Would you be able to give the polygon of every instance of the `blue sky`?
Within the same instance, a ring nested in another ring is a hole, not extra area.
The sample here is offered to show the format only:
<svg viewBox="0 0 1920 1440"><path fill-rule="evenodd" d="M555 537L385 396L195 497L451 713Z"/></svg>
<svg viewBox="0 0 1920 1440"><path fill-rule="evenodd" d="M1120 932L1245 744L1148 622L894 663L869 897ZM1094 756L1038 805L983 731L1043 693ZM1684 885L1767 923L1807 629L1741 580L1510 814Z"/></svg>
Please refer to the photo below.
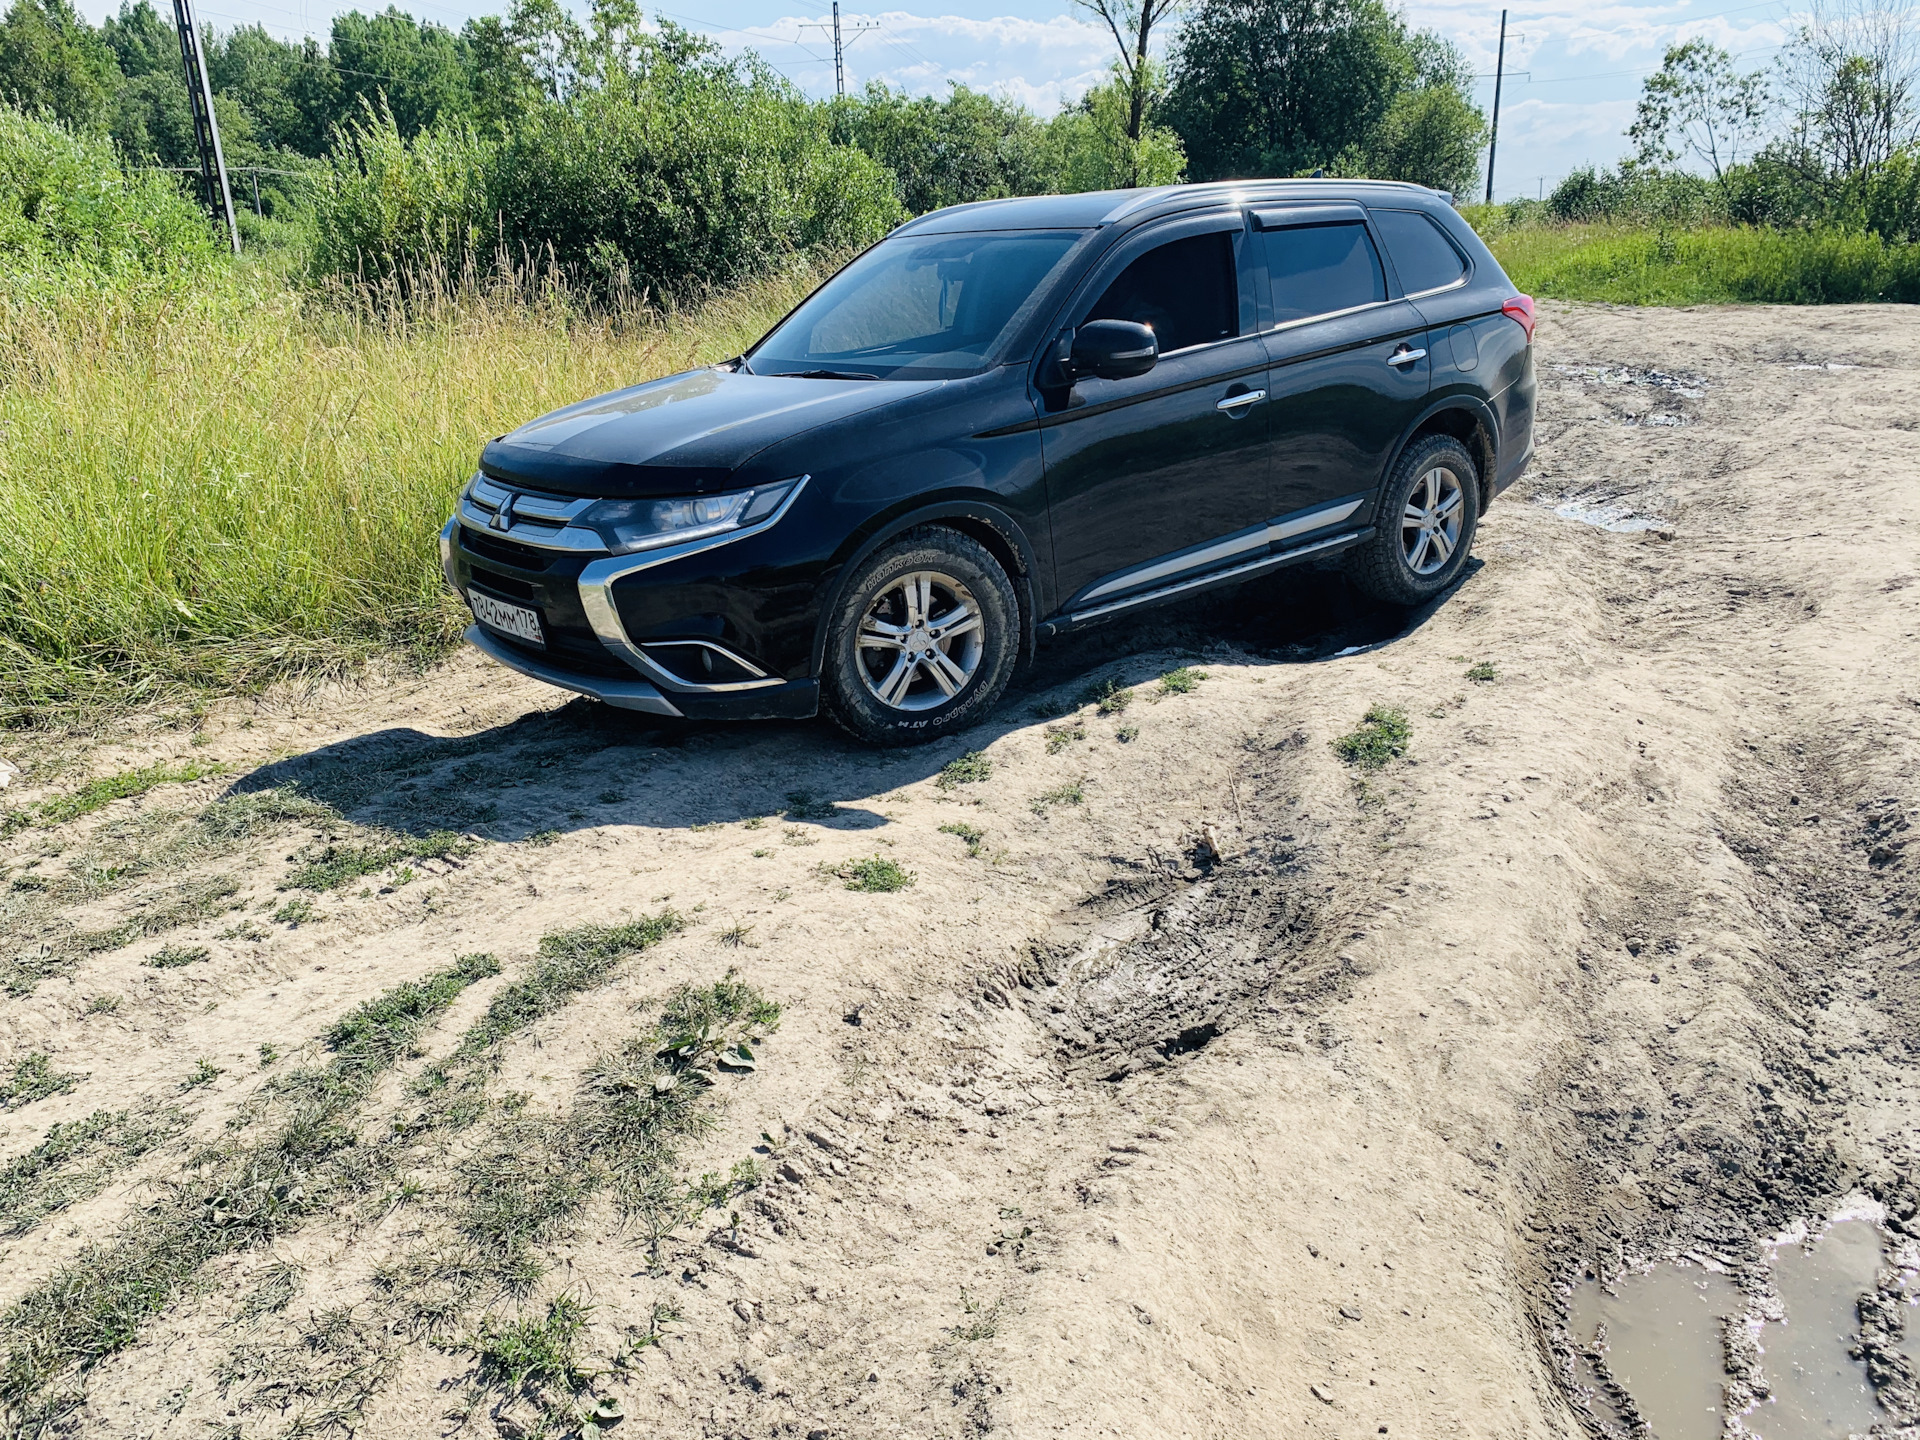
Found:
<svg viewBox="0 0 1920 1440"><path fill-rule="evenodd" d="M1784 0L1729 6L1722 0L1630 4L1630 0L1541 0L1508 13L1507 84L1502 95L1496 198L1535 194L1583 163L1606 164L1621 156L1641 85L1670 43L1699 36L1726 47L1744 70L1770 66L1790 27L1791 8ZM1110 57L1110 40L1064 0L924 0L919 9L858 9L861 0L842 0L849 87L877 78L918 93L942 93L950 80L1003 93L1046 115L1099 79ZM656 13L708 34L730 51L752 47L810 94L830 94L834 81L826 9L785 0L672 0ZM279 36L323 35L336 11L378 8L374 0L195 0L200 19L222 28L257 21ZM1500 10L1465 0L1409 0L1407 18L1452 40L1487 77L1478 82L1483 106L1490 104ZM474 15L505 9L499 0L400 0L402 9L456 27ZM81 0L81 8L97 22L118 0Z"/></svg>

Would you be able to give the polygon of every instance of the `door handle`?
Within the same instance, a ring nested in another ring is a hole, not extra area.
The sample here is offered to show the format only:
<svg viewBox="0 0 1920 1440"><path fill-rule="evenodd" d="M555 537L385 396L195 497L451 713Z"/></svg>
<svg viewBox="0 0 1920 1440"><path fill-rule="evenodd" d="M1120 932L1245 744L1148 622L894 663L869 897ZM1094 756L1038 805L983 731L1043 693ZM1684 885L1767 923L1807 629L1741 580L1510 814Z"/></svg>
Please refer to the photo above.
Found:
<svg viewBox="0 0 1920 1440"><path fill-rule="evenodd" d="M1245 407L1265 400L1267 392L1261 389L1230 396L1217 403L1216 409L1233 416Z"/></svg>
<svg viewBox="0 0 1920 1440"><path fill-rule="evenodd" d="M1386 363L1390 366L1397 367L1412 363L1426 357L1427 351L1423 349L1401 349L1386 359Z"/></svg>

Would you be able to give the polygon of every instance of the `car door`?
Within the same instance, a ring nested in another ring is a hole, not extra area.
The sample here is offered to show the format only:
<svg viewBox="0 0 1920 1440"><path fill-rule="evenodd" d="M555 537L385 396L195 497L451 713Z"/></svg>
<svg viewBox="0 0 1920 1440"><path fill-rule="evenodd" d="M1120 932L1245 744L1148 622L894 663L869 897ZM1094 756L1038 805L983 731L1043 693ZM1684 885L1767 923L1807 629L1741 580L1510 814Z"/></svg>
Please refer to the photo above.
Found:
<svg viewBox="0 0 1920 1440"><path fill-rule="evenodd" d="M1135 321L1153 327L1161 357L1147 374L1124 380L1080 379L1071 389L1038 387L1057 586L1065 611L1081 611L1153 591L1265 546L1269 451L1262 381L1267 364L1254 309L1245 218L1237 211L1161 223L1123 242L1098 265L1067 312L1071 327L1099 318Z"/></svg>
<svg viewBox="0 0 1920 1440"><path fill-rule="evenodd" d="M1426 402L1431 374L1426 320L1415 307L1392 291L1364 210L1353 202L1262 207L1254 211L1263 267L1270 422L1274 460L1271 474L1272 539L1280 549L1308 542L1330 527L1361 522L1400 441Z"/></svg>

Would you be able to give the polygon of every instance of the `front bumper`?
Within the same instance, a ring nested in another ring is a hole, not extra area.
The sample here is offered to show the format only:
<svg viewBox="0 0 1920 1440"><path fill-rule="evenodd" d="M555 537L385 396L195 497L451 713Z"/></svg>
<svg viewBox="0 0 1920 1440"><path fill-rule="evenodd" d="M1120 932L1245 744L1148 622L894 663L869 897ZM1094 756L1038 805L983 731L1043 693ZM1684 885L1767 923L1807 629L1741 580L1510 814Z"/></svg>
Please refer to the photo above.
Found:
<svg viewBox="0 0 1920 1440"><path fill-rule="evenodd" d="M808 673L805 616L817 586L789 580L768 592L763 557L754 553L773 537L616 559L575 546L531 544L518 523L503 534L473 526L458 512L441 531L440 546L444 578L465 599L473 590L539 612L545 645L528 644L475 622L466 639L493 659L535 679L643 713L694 718L806 718L818 713L818 684ZM796 610L784 626L768 626L770 611Z"/></svg>
<svg viewBox="0 0 1920 1440"><path fill-rule="evenodd" d="M639 679L625 680L569 671L539 658L502 640L476 622L465 631L464 639L496 662L546 683L582 694L620 708L679 718L683 713L653 685Z"/></svg>

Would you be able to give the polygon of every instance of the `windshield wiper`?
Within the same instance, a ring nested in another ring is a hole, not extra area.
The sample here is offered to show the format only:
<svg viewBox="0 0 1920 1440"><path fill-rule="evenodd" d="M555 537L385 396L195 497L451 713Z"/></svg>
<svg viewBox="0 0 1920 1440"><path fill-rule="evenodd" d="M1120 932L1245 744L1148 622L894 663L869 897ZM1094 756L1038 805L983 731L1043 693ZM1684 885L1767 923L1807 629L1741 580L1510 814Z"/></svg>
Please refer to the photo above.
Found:
<svg viewBox="0 0 1920 1440"><path fill-rule="evenodd" d="M880 378L873 373L845 371L826 369L816 369L798 372L786 372L784 378L794 378L876 381Z"/></svg>

